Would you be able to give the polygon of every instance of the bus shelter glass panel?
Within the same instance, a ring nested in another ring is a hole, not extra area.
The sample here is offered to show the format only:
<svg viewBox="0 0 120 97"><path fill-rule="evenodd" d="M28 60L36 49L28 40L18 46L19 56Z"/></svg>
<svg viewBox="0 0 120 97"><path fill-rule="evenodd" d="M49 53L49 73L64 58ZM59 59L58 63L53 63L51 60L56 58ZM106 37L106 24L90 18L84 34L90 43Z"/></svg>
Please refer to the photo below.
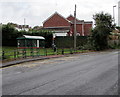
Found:
<svg viewBox="0 0 120 97"><path fill-rule="evenodd" d="M25 47L25 40L18 40L18 47Z"/></svg>
<svg viewBox="0 0 120 97"><path fill-rule="evenodd" d="M32 40L26 40L26 47L32 47Z"/></svg>
<svg viewBox="0 0 120 97"><path fill-rule="evenodd" d="M45 47L45 41L44 40L40 40L39 43L40 48L41 47Z"/></svg>

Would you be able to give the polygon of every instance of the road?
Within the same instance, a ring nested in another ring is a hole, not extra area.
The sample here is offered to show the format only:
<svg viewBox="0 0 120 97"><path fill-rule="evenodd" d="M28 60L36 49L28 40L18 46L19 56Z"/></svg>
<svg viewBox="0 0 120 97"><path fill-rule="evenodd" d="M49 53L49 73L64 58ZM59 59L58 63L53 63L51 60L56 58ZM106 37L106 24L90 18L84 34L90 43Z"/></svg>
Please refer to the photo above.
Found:
<svg viewBox="0 0 120 97"><path fill-rule="evenodd" d="M71 55L68 57L64 57L51 59L34 61L32 62L28 62L5 68L2 71L2 81L3 81L2 85L3 89L2 91L3 95L117 95L118 93L118 51L107 51L105 52L99 52L93 53L95 52L81 54Z"/></svg>

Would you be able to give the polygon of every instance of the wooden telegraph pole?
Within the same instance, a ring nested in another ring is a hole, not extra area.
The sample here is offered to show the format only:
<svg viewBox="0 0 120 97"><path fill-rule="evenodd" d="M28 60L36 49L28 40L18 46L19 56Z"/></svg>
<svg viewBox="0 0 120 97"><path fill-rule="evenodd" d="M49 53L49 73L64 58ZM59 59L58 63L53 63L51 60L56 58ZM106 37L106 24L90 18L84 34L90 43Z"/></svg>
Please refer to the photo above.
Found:
<svg viewBox="0 0 120 97"><path fill-rule="evenodd" d="M74 16L74 50L76 50L76 5L75 3L75 7Z"/></svg>

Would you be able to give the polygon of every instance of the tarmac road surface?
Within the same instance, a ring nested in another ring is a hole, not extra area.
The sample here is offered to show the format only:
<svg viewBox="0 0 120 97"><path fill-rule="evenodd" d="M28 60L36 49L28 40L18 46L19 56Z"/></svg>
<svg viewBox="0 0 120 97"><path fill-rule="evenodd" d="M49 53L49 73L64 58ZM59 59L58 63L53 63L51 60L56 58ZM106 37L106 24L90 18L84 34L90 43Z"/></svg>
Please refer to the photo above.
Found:
<svg viewBox="0 0 120 97"><path fill-rule="evenodd" d="M5 68L2 69L2 91L3 95L117 95L118 93L118 57L118 51L108 51L104 52L88 53L81 54L71 55L68 57L64 57L51 59L28 62Z"/></svg>

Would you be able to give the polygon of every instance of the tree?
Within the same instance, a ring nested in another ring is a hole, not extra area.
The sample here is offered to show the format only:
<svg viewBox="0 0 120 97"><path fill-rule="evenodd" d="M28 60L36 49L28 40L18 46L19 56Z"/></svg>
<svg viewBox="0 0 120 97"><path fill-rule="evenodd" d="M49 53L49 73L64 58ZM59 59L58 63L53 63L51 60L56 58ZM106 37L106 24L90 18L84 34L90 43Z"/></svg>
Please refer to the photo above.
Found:
<svg viewBox="0 0 120 97"><path fill-rule="evenodd" d="M44 27L40 26L34 26L32 30L37 30L35 31L40 30Z"/></svg>
<svg viewBox="0 0 120 97"><path fill-rule="evenodd" d="M114 29L114 25L112 25L112 18L110 14L101 12L102 13L98 13L94 15L93 14L93 18L95 21L95 27L92 31L92 38L91 36L92 46L93 46L95 50L103 50L107 48L108 48L108 39L110 32Z"/></svg>
<svg viewBox="0 0 120 97"><path fill-rule="evenodd" d="M15 43L16 41L16 39L18 31L16 30L15 29L12 25L8 23L7 25L2 25L2 44L3 46L8 45L6 46L11 45L17 44Z"/></svg>

